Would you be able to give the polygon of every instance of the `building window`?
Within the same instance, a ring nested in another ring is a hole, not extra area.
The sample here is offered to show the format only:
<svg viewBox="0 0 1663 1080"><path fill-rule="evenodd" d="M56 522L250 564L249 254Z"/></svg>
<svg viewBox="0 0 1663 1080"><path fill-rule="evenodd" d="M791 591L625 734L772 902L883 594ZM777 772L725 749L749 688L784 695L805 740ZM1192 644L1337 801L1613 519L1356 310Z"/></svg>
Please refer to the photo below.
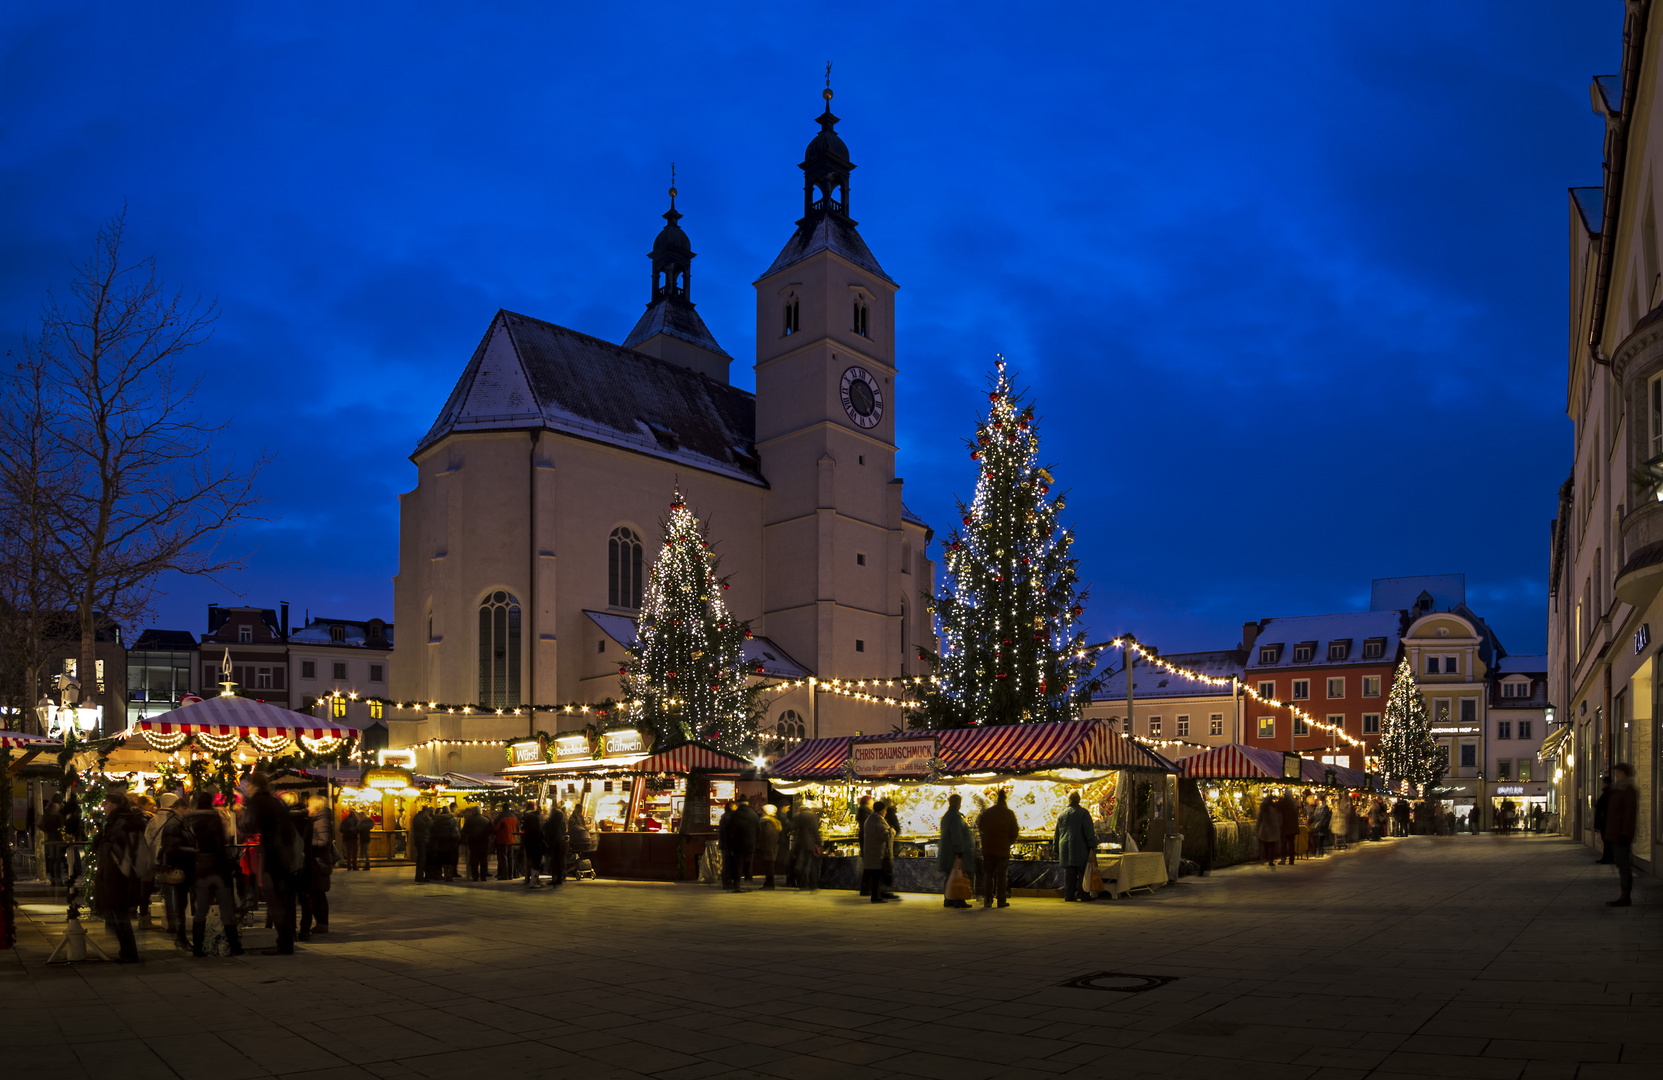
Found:
<svg viewBox="0 0 1663 1080"><path fill-rule="evenodd" d="M1312 660L1314 653L1314 643L1302 643L1295 646L1293 659L1295 663L1304 663Z"/></svg>
<svg viewBox="0 0 1663 1080"><path fill-rule="evenodd" d="M384 681L384 670L383 665L375 664L371 664L369 668L369 681L378 683Z"/></svg>
<svg viewBox="0 0 1663 1080"><path fill-rule="evenodd" d="M345 718L347 714L347 699L337 696L332 698L332 716L335 718Z"/></svg>
<svg viewBox="0 0 1663 1080"><path fill-rule="evenodd" d="M1460 749L1460 767L1465 768L1472 768L1476 767L1476 745L1472 743L1462 743Z"/></svg>
<svg viewBox="0 0 1663 1080"><path fill-rule="evenodd" d="M1338 678L1328 678L1326 681L1326 696L1330 699L1343 699L1345 696L1345 679L1342 677Z"/></svg>
<svg viewBox="0 0 1663 1080"><path fill-rule="evenodd" d="M1454 655L1445 655L1443 659L1443 671L1447 674L1459 674L1459 668L1458 657Z"/></svg>
<svg viewBox="0 0 1663 1080"><path fill-rule="evenodd" d="M1189 717L1186 715L1179 715L1176 719L1175 735L1179 737L1185 737L1189 735Z"/></svg>
<svg viewBox="0 0 1663 1080"><path fill-rule="evenodd" d="M1327 725L1342 733L1345 728L1345 718L1344 714L1328 714L1326 718Z"/></svg>
<svg viewBox="0 0 1663 1080"><path fill-rule="evenodd" d="M369 715L372 720L380 720L384 718L384 706L382 702L378 701L369 701Z"/></svg>
<svg viewBox="0 0 1663 1080"><path fill-rule="evenodd" d="M344 643L346 639L346 634L345 627L341 625L332 625L329 632L331 642L338 643Z"/></svg>
<svg viewBox="0 0 1663 1080"><path fill-rule="evenodd" d="M1209 734L1213 736L1221 736L1223 733L1223 719L1222 714L1212 714L1209 720Z"/></svg>
<svg viewBox="0 0 1663 1080"><path fill-rule="evenodd" d="M864 652L864 640L860 639L856 639L855 644L855 652Z"/></svg>
<svg viewBox="0 0 1663 1080"><path fill-rule="evenodd" d="M1262 681L1258 683L1258 696L1263 699L1275 699L1275 685L1273 681Z"/></svg>
<svg viewBox="0 0 1663 1080"><path fill-rule="evenodd" d="M1258 730L1258 739L1265 740L1273 739L1275 732L1275 717L1263 716L1258 719L1257 731Z"/></svg>
<svg viewBox="0 0 1663 1080"><path fill-rule="evenodd" d="M806 736L806 727L800 715L793 710L788 709L781 713L772 731L763 730L768 737L764 745L764 753L771 756L782 754L803 741Z"/></svg>
<svg viewBox="0 0 1663 1080"><path fill-rule="evenodd" d="M1162 718L1159 716L1151 716L1149 719L1149 734L1152 738L1161 736Z"/></svg>
<svg viewBox="0 0 1663 1080"><path fill-rule="evenodd" d="M619 527L612 532L609 541L609 585L608 602L610 606L635 610L641 608L643 583L642 574L642 545L639 537L628 527Z"/></svg>
<svg viewBox="0 0 1663 1080"><path fill-rule="evenodd" d="M1497 761L1498 774L1497 779L1504 781L1511 780L1512 764L1511 760L1507 759L1501 759Z"/></svg>
<svg viewBox="0 0 1663 1080"><path fill-rule="evenodd" d="M864 337L869 337L869 306L860 299L856 299L853 304L853 332Z"/></svg>
<svg viewBox="0 0 1663 1080"><path fill-rule="evenodd" d="M856 553L856 561L858 566L866 566L866 557L865 553Z"/></svg>
<svg viewBox="0 0 1663 1080"><path fill-rule="evenodd" d="M1301 716L1295 716L1293 720L1293 732L1296 738L1309 735L1309 727L1306 719Z"/></svg>
<svg viewBox="0 0 1663 1080"><path fill-rule="evenodd" d="M1460 702L1460 722L1464 724L1476 724L1476 698L1462 698Z"/></svg>
<svg viewBox="0 0 1663 1080"><path fill-rule="evenodd" d="M305 660L301 662L301 672L302 678L311 679L316 677L316 663L312 660Z"/></svg>
<svg viewBox="0 0 1663 1080"><path fill-rule="evenodd" d="M1517 724L1517 730L1518 738L1523 739L1529 739L1533 738L1533 722L1529 720L1520 720Z"/></svg>
<svg viewBox="0 0 1663 1080"><path fill-rule="evenodd" d="M1434 675L1439 673L1439 657L1432 655L1428 655L1425 661L1425 673L1429 675Z"/></svg>
<svg viewBox="0 0 1663 1080"><path fill-rule="evenodd" d="M603 654L606 652L606 640L603 638L597 642L597 654Z"/></svg>
<svg viewBox="0 0 1663 1080"><path fill-rule="evenodd" d="M1385 642L1384 638L1365 639L1363 657L1365 659L1381 659L1384 655Z"/></svg>
<svg viewBox="0 0 1663 1080"><path fill-rule="evenodd" d="M1278 663L1280 645L1270 645L1268 646L1262 646L1259 651L1259 663L1269 665Z"/></svg>
<svg viewBox="0 0 1663 1080"><path fill-rule="evenodd" d="M1364 735L1376 735L1380 734L1380 723L1381 719L1380 714L1364 714L1362 718L1362 730Z"/></svg>
<svg viewBox="0 0 1663 1080"><path fill-rule="evenodd" d="M1647 393L1649 422L1649 457L1654 459L1663 455L1663 374L1655 375L1649 380Z"/></svg>
<svg viewBox="0 0 1663 1080"><path fill-rule="evenodd" d="M238 629L238 642L242 644L247 644L252 642L253 637L252 626L247 624L239 624Z"/></svg>
<svg viewBox="0 0 1663 1080"><path fill-rule="evenodd" d="M1508 721L1497 721L1497 739L1512 739L1512 724Z"/></svg>
<svg viewBox="0 0 1663 1080"><path fill-rule="evenodd" d="M800 331L800 309L798 299L792 296L784 304L784 323L783 336L787 336Z"/></svg>
<svg viewBox="0 0 1663 1080"><path fill-rule="evenodd" d="M479 644L478 666L479 704L491 708L513 708L521 705L521 610L516 597L500 590L489 595L480 605L478 622Z"/></svg>
<svg viewBox="0 0 1663 1080"><path fill-rule="evenodd" d="M1366 698L1372 697L1376 698L1381 696L1382 677L1378 676L1363 676L1362 681L1362 696Z"/></svg>
<svg viewBox="0 0 1663 1080"><path fill-rule="evenodd" d="M1347 639L1330 642L1328 652L1328 660L1333 661L1342 661L1347 658L1351 642Z"/></svg>
<svg viewBox="0 0 1663 1080"><path fill-rule="evenodd" d="M258 667L256 673L254 689L272 689L272 669L269 667Z"/></svg>
<svg viewBox="0 0 1663 1080"><path fill-rule="evenodd" d="M345 680L347 677L347 666L345 662L333 662L332 667L333 674L332 676L334 680Z"/></svg>
<svg viewBox="0 0 1663 1080"><path fill-rule="evenodd" d="M202 684L205 688L215 684L218 680L218 674L216 668L212 665L204 664L202 669L203 673Z"/></svg>
<svg viewBox="0 0 1663 1080"><path fill-rule="evenodd" d="M1297 679L1292 681L1292 698L1295 700L1308 700L1310 696L1310 685L1309 680L1303 679Z"/></svg>
<svg viewBox="0 0 1663 1080"><path fill-rule="evenodd" d="M1532 764L1530 758L1520 758L1517 762L1517 766L1516 779L1520 782L1530 783L1532 776Z"/></svg>

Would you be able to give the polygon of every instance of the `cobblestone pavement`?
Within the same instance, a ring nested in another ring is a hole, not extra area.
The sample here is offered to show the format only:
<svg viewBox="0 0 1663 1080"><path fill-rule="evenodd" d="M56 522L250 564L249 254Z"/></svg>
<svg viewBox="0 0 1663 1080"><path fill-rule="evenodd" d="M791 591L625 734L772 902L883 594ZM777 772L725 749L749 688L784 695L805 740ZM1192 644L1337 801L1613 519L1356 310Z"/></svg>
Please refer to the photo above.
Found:
<svg viewBox="0 0 1663 1080"><path fill-rule="evenodd" d="M0 1060L8 1077L176 1077L623 1077L940 1078L1202 1076L1299 1078L1386 1077L1663 1077L1663 892L1642 878L1632 909L1607 909L1615 876L1586 850L1559 838L1452 837L1383 842L1291 868L1238 867L1125 901L1084 904L1017 898L1008 910L944 910L932 896L876 907L842 892L725 894L709 887L587 882L535 893L507 884L416 884L394 869L335 875L333 933L289 957L190 960L166 948L160 929L142 937L143 965L44 966L62 919L44 895L30 902L20 948L0 959ZM1099 978L1108 989L1064 985L1100 971L1153 979Z"/></svg>

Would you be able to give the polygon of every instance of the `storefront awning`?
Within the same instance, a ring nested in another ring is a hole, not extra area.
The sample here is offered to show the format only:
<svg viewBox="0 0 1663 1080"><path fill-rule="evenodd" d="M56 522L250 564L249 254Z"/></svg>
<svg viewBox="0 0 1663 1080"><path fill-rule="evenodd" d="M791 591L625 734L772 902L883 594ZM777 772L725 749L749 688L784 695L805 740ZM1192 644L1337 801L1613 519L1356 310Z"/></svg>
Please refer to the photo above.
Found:
<svg viewBox="0 0 1663 1080"><path fill-rule="evenodd" d="M1269 780L1283 780L1283 756L1281 752L1265 748L1231 743L1188 757L1178 763L1181 775L1187 778Z"/></svg>
<svg viewBox="0 0 1663 1080"><path fill-rule="evenodd" d="M450 771L444 774L444 779L452 790L489 789L507 791L514 787L512 782L487 774Z"/></svg>
<svg viewBox="0 0 1663 1080"><path fill-rule="evenodd" d="M214 697L180 707L139 721L123 735L130 735L133 731L163 734L197 734L255 736L266 738L306 736L313 739L334 738L353 738L362 735L361 729L334 723L251 699L239 697Z"/></svg>
<svg viewBox="0 0 1663 1080"><path fill-rule="evenodd" d="M1556 728L1545 737L1537 755L1539 761L1545 762L1558 755L1564 742L1571 736L1571 724L1566 724Z"/></svg>
<svg viewBox="0 0 1663 1080"><path fill-rule="evenodd" d="M948 775L988 772L1022 773L1069 767L1170 772L1170 766L1135 739L1115 730L1104 720L1090 719L1077 721L1003 725L936 731L941 774ZM840 775L849 757L852 737L807 740L772 764L768 774L784 779L834 778ZM862 742L887 739L916 739L931 733L912 731L859 737Z"/></svg>
<svg viewBox="0 0 1663 1080"><path fill-rule="evenodd" d="M627 772L639 771L639 764L650 755L642 753L636 753L598 758L584 757L564 761L540 763L508 767L500 775L511 778L526 778L551 775L562 775L586 771L604 771Z"/></svg>
<svg viewBox="0 0 1663 1080"><path fill-rule="evenodd" d="M636 766L636 771L649 774L656 773L686 774L696 770L714 772L733 773L750 767L750 763L732 755L695 743L688 743L649 756Z"/></svg>
<svg viewBox="0 0 1663 1080"><path fill-rule="evenodd" d="M0 730L0 749L20 749L41 751L62 748L61 740L44 736L9 730Z"/></svg>

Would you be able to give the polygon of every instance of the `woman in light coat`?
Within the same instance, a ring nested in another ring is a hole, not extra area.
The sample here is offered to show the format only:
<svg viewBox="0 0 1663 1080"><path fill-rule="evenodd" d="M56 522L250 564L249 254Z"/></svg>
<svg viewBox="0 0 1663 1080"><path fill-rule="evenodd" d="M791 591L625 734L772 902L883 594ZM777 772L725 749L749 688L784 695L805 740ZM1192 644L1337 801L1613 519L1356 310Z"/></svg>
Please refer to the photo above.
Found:
<svg viewBox="0 0 1663 1080"><path fill-rule="evenodd" d="M868 891L871 903L887 903L883 882L884 866L892 854L893 832L884 818L885 803L880 800L861 826L861 854L863 869L863 891Z"/></svg>

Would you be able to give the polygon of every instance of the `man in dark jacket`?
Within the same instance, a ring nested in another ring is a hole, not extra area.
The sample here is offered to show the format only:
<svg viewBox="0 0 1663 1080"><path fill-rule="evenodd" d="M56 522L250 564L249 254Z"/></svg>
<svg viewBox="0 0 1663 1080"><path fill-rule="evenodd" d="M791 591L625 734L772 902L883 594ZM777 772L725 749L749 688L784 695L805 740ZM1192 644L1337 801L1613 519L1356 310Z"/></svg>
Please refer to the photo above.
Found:
<svg viewBox="0 0 1663 1080"><path fill-rule="evenodd" d="M978 815L977 824L981 837L983 868L983 908L993 907L996 901L999 908L1009 907L1009 880L1008 871L1012 846L1019 835L1019 823L1013 811L1008 807L1006 791L1002 789L997 792L995 804Z"/></svg>
<svg viewBox="0 0 1663 1080"><path fill-rule="evenodd" d="M729 800L725 805L723 813L718 821L717 830L718 849L722 859L722 879L724 891L735 892L743 891L739 883L741 857L738 852L736 836L737 830L737 808L733 800Z"/></svg>
<svg viewBox="0 0 1663 1080"><path fill-rule="evenodd" d="M735 841L740 855L742 876L747 882L754 881L752 864L755 856L758 835L761 827L760 818L748 799L740 799L737 812Z"/></svg>
<svg viewBox="0 0 1663 1080"><path fill-rule="evenodd" d="M541 817L535 803L527 803L519 819L521 844L525 863L525 878L528 889L541 889L541 872L545 851Z"/></svg>
<svg viewBox="0 0 1663 1080"><path fill-rule="evenodd" d="M296 877L304 867L304 849L291 817L290 809L269 790L269 780L263 773L255 772L248 777L241 829L244 833L257 832L260 837L260 873L267 893L278 941L276 949L264 950L268 954L286 955L294 953Z"/></svg>
<svg viewBox="0 0 1663 1080"><path fill-rule="evenodd" d="M487 860L492 838L492 825L482 814L477 806L470 806L465 812L461 826L462 839L468 850L467 870L469 880L484 881L487 877Z"/></svg>
<svg viewBox="0 0 1663 1080"><path fill-rule="evenodd" d="M1608 792L1608 799L1602 835L1609 854L1618 871L1621 894L1618 899L1606 902L1609 907L1631 906L1632 873L1632 843L1637 830L1637 795L1634 787L1632 768L1625 763L1615 763L1612 768L1612 786Z"/></svg>
<svg viewBox="0 0 1663 1080"><path fill-rule="evenodd" d="M1604 848L1601 858L1597 862L1601 864L1610 864L1614 862L1614 852L1609 842L1604 841L1613 781L1611 775L1604 775L1602 779L1602 790L1594 805L1594 817L1593 822L1595 834L1601 837Z"/></svg>
<svg viewBox="0 0 1663 1080"><path fill-rule="evenodd" d="M432 839L432 811L424 804L412 815L409 833L409 853L415 865L415 880L420 881L428 880L433 876L430 864L430 850Z"/></svg>
<svg viewBox="0 0 1663 1080"><path fill-rule="evenodd" d="M565 880L565 866L568 843L566 817L558 802L553 802L542 825L545 856L549 865L551 877L551 888L558 888Z"/></svg>
<svg viewBox="0 0 1663 1080"><path fill-rule="evenodd" d="M1296 841L1300 828L1299 803L1290 789L1282 795L1278 804L1281 815L1281 851L1286 865L1293 865L1296 857Z"/></svg>

